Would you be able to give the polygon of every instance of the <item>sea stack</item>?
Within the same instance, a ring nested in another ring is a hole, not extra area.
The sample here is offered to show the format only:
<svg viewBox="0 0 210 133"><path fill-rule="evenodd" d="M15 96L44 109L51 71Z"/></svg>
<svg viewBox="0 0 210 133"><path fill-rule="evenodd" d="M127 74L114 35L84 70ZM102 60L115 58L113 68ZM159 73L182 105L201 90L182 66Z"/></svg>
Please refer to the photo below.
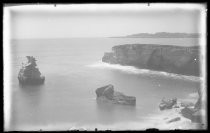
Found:
<svg viewBox="0 0 210 133"><path fill-rule="evenodd" d="M45 80L45 77L41 75L41 74L38 68L37 67L36 61L38 61L32 56L26 56L28 61L27 63L22 63L22 67L19 72L18 77L19 83L22 85L34 85L43 84Z"/></svg>

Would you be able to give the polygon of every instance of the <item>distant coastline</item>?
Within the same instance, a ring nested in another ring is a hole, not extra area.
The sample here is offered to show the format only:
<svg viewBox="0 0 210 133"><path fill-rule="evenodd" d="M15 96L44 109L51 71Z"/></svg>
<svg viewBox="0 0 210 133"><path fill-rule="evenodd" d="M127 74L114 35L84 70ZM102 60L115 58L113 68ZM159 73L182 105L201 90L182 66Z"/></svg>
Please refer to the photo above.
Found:
<svg viewBox="0 0 210 133"><path fill-rule="evenodd" d="M198 33L176 33L162 32L158 32L153 34L149 33L140 33L134 34L123 36L109 37L112 38L199 38L201 35Z"/></svg>

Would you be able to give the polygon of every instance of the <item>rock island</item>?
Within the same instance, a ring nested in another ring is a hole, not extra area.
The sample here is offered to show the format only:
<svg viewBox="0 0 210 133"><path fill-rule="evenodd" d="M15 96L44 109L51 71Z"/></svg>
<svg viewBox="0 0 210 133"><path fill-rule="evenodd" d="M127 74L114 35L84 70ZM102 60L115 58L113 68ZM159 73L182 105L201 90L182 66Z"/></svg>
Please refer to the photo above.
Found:
<svg viewBox="0 0 210 133"><path fill-rule="evenodd" d="M33 85L31 84L35 85L38 84L43 84L45 80L45 77L43 76L41 76L41 74L38 68L37 69L36 59L32 56L26 56L28 61L28 62L24 64L25 63L22 63L22 67L19 72L18 77L19 83L22 85L27 85L25 84L31 85L29 84Z"/></svg>
<svg viewBox="0 0 210 133"><path fill-rule="evenodd" d="M120 92L114 91L114 86L111 84L104 86L97 89L96 89L97 101L102 102L115 104L128 105L136 105L136 98L132 96L127 96Z"/></svg>

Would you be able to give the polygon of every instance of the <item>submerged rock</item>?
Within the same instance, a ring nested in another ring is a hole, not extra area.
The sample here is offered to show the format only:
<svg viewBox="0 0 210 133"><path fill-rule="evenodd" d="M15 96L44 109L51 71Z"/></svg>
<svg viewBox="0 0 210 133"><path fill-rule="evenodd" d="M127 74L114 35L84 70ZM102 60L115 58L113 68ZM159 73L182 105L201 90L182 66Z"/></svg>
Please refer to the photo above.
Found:
<svg viewBox="0 0 210 133"><path fill-rule="evenodd" d="M32 85L37 84L43 84L45 80L45 77L43 76L41 76L41 74L39 70L36 66L37 66L36 61L36 59L32 56L26 56L28 61L26 64L23 64L22 62L22 67L19 72L18 77L19 82L21 85L25 85L27 84L29 85L34 84Z"/></svg>
<svg viewBox="0 0 210 133"><path fill-rule="evenodd" d="M132 96L127 96L120 92L114 91L114 86L110 84L111 85L109 85L102 87L99 88L95 91L97 96L97 101L100 101L110 103L116 104L129 105L135 105L136 103L136 98Z"/></svg>
<svg viewBox="0 0 210 133"><path fill-rule="evenodd" d="M175 122L181 120L181 118L179 117L175 117L177 118L174 118L168 121L167 123L170 123Z"/></svg>
<svg viewBox="0 0 210 133"><path fill-rule="evenodd" d="M160 110L171 109L172 109L172 108L177 102L177 98L172 98L174 99L164 100L163 98L159 106Z"/></svg>

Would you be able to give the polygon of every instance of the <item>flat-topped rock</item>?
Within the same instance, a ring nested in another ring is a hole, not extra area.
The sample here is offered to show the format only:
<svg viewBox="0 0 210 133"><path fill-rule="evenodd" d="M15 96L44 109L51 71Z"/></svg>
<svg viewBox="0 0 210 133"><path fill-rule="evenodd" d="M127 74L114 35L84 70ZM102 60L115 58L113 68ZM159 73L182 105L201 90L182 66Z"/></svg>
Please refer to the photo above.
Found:
<svg viewBox="0 0 210 133"><path fill-rule="evenodd" d="M41 74L38 68L37 69L36 59L32 56L26 56L28 61L27 63L22 63L22 67L19 72L18 77L19 83L22 85L32 85L43 84L45 80L45 77L41 75Z"/></svg>
<svg viewBox="0 0 210 133"><path fill-rule="evenodd" d="M116 104L129 105L135 105L136 103L136 98L132 96L127 96L120 92L114 91L114 86L110 84L103 87L99 87L101 88L96 89L97 101L99 101L103 102Z"/></svg>

